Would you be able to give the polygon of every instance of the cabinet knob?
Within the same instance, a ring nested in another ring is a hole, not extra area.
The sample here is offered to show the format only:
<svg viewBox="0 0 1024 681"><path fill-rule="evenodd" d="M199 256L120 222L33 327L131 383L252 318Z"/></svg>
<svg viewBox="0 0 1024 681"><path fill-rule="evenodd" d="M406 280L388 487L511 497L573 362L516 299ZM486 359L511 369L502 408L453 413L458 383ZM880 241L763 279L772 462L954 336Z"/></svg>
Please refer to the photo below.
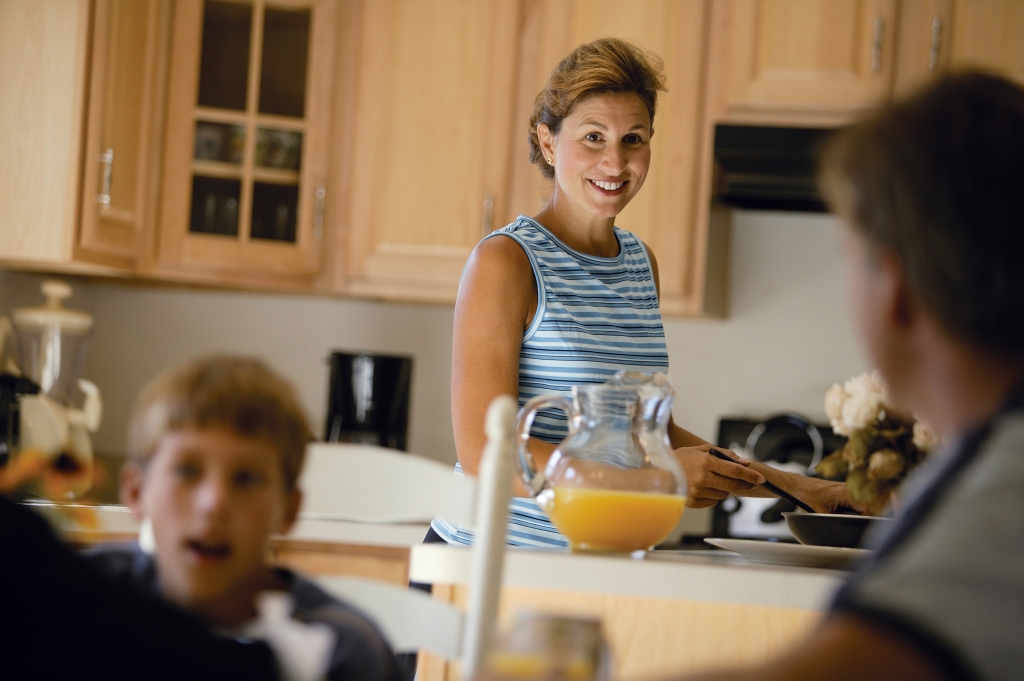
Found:
<svg viewBox="0 0 1024 681"><path fill-rule="evenodd" d="M874 23L874 28L872 48L871 70L876 73L882 70L882 52L884 33L884 20L881 16L877 16Z"/></svg>
<svg viewBox="0 0 1024 681"><path fill-rule="evenodd" d="M99 156L99 161L103 165L102 186L101 191L96 198L96 202L100 204L103 209L110 208L111 198L112 166L114 158L114 152L112 148L109 148Z"/></svg>
<svg viewBox="0 0 1024 681"><path fill-rule="evenodd" d="M932 23L931 38L929 58L929 71L933 71L938 67L939 53L941 38L942 22L939 17L934 17Z"/></svg>
<svg viewBox="0 0 1024 681"><path fill-rule="evenodd" d="M326 191L324 183L320 182L315 186L315 198L313 222L313 239L316 241L321 241L323 234L324 202L325 202Z"/></svg>

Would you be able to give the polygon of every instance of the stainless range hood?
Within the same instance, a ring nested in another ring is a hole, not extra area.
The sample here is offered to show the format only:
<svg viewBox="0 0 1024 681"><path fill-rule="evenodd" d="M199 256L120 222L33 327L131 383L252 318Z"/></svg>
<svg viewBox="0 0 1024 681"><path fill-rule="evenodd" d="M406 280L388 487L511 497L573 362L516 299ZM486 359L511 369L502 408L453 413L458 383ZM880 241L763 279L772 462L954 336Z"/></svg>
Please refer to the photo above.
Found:
<svg viewBox="0 0 1024 681"><path fill-rule="evenodd" d="M739 208L764 210L828 212L817 187L815 175L818 151L822 142L833 130L822 128L795 128L725 125L716 125L714 151L717 177L715 199L719 202Z"/></svg>

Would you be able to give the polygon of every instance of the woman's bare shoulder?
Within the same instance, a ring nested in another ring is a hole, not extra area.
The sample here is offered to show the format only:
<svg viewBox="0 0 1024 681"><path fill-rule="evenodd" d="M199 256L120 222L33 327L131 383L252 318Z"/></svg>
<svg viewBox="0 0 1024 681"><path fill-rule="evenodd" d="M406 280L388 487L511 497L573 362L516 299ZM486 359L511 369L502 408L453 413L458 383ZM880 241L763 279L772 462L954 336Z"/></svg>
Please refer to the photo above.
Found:
<svg viewBox="0 0 1024 681"><path fill-rule="evenodd" d="M531 292L535 291L533 271L529 258L519 243L512 238L501 235L496 235L479 242L473 251L467 264L467 275L474 279L482 278L506 286L511 286Z"/></svg>
<svg viewBox="0 0 1024 681"><path fill-rule="evenodd" d="M468 306L478 312L484 307L498 306L494 310L501 309L500 316L518 319L517 324L529 324L537 304L536 283L531 263L522 246L512 238L497 235L477 243L468 261L459 289L459 307Z"/></svg>

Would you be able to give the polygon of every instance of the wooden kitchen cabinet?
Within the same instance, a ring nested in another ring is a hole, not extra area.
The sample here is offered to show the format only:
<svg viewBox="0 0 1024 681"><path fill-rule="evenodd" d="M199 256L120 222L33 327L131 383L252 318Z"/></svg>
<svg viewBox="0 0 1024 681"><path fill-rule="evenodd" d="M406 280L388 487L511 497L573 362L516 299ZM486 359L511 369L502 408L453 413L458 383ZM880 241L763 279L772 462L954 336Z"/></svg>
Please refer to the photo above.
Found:
<svg viewBox="0 0 1024 681"><path fill-rule="evenodd" d="M347 181L345 210L340 222L346 236L334 254L341 264L334 274L334 290L362 297L453 303L464 263L480 237L499 225L499 216L506 214L507 186L521 2L507 0L374 0L361 3L358 14L358 46L354 58L360 68L343 100L350 102L348 134L339 136Z"/></svg>
<svg viewBox="0 0 1024 681"><path fill-rule="evenodd" d="M155 220L157 159L159 154L159 135L161 91L161 22L167 21L169 2L158 0L98 0L94 3L92 50L82 173L81 219L75 258L134 270L144 247L149 245Z"/></svg>
<svg viewBox="0 0 1024 681"><path fill-rule="evenodd" d="M69 273L123 276L137 271L153 233L158 188L156 167L160 146L162 76L169 0L122 0L68 1L8 2L0 6L0 70L6 88L0 102L0 217L0 256L7 267Z"/></svg>
<svg viewBox="0 0 1024 681"><path fill-rule="evenodd" d="M715 103L716 118L737 122L830 123L848 118L851 113L885 99L890 94L894 75L897 22L897 0L725 0L713 3L714 16L711 32L713 49L722 52L709 76L724 80Z"/></svg>
<svg viewBox="0 0 1024 681"><path fill-rule="evenodd" d="M121 274L135 270L146 236L152 233L155 193L153 163L158 147L161 23L169 6L168 0L98 0L91 2L11 2L0 5L0 72L6 88L0 102L0 201L0 257L7 266L74 273Z"/></svg>
<svg viewBox="0 0 1024 681"><path fill-rule="evenodd" d="M724 310L724 235L713 231L699 200L699 174L703 139L701 125L709 3L704 0L667 0L625 4L609 0L542 0L526 4L516 116L513 126L514 148L510 208L504 219L509 222L518 213L534 214L550 195L551 183L541 179L540 171L528 162L527 126L534 100L551 68L575 46L607 35L626 39L662 57L664 64L668 92L660 93L652 141L652 164L643 189L618 218L615 224L638 235L655 253L660 269L662 314L669 315L721 314Z"/></svg>
<svg viewBox="0 0 1024 681"><path fill-rule="evenodd" d="M948 43L948 64L954 67L977 67L1006 75L1024 86L1024 3L1019 0L954 0L952 4ZM940 55L944 53L940 44Z"/></svg>
<svg viewBox="0 0 1024 681"><path fill-rule="evenodd" d="M90 2L86 0L47 3L25 0L0 3L0 154L0 261L9 266L50 267L72 262L78 213L79 173L78 163L82 148L82 113L87 77Z"/></svg>
<svg viewBox="0 0 1024 681"><path fill-rule="evenodd" d="M1017 0L903 0L900 9L900 26L896 89L897 94L906 93L932 76L952 68L977 68L1003 74L1024 85L1024 4Z"/></svg>
<svg viewBox="0 0 1024 681"><path fill-rule="evenodd" d="M321 268L320 245L323 229L333 47L333 25L336 3L326 0L253 1L177 0L174 11L160 220L155 269L156 276L183 277L224 284L258 282L263 288L290 288L289 282L309 281Z"/></svg>

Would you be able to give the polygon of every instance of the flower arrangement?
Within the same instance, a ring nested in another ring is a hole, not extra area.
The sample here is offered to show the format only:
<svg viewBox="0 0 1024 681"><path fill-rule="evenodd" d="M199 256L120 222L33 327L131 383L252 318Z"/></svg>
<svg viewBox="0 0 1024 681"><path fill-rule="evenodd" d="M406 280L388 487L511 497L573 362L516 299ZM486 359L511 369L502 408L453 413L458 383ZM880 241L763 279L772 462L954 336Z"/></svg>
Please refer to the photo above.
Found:
<svg viewBox="0 0 1024 681"><path fill-rule="evenodd" d="M825 396L825 409L835 433L849 437L846 445L821 461L817 468L818 472L828 478L846 477L847 490L853 500L866 506L869 514L877 515L886 507L893 491L903 480L909 471L920 463L937 442L934 432L924 423L902 414L891 407L884 387L877 374L863 374L847 381L842 385L834 384Z"/></svg>

